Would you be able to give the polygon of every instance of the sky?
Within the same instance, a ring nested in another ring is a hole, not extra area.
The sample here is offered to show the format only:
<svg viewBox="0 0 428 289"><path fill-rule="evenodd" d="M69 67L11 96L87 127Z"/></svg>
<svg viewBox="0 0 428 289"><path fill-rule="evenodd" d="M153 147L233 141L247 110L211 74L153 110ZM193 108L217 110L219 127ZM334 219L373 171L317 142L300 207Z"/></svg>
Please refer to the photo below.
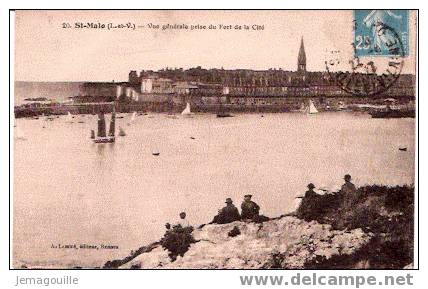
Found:
<svg viewBox="0 0 428 289"><path fill-rule="evenodd" d="M178 67L187 68L194 67L234 69L238 68L262 70L272 68L280 68L293 71L297 69L297 58L301 37L304 39L308 71L326 71L325 63L330 51L340 51L341 55L346 61L341 62L348 68L347 60L352 58L353 26L353 14L352 10L344 11L165 11L17 11L15 18L15 80L30 81L126 81L130 70L155 70L167 67ZM410 13L410 55L406 58L402 73L414 73L415 69L416 17L415 12ZM125 24L131 23L141 27L134 29L87 29L63 28L63 23L69 23L72 27L81 22ZM215 25L218 29L190 30L162 30L162 26L166 24L204 25L208 28L210 24ZM229 26L248 25L250 30L220 29L220 25ZM252 30L253 25L263 26L263 30ZM159 25L160 29L149 28L150 23Z"/></svg>

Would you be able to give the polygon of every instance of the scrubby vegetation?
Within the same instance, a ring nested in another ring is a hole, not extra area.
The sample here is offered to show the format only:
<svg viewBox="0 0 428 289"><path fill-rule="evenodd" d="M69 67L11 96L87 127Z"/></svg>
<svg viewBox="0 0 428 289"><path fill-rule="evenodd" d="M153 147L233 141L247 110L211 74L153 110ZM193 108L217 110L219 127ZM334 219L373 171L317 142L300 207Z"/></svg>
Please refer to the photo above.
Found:
<svg viewBox="0 0 428 289"><path fill-rule="evenodd" d="M175 261L178 256L183 257L185 253L189 250L191 244L196 242L192 234L193 228L189 227L181 228L183 227L179 226L167 231L161 241L162 247L168 250L171 261Z"/></svg>
<svg viewBox="0 0 428 289"><path fill-rule="evenodd" d="M340 192L333 194L318 195L303 199L300 207L297 212L298 217L307 221L314 220L322 224L330 224L335 229L339 230L360 228L368 233L375 234L370 242L352 255L346 256L337 255L327 260L313 260L304 267L311 268L350 268L359 261L366 261L366 267L375 268L385 268L394 269L401 268L413 262L414 210L414 186L401 186L391 187L374 185L362 187L357 190L358 200L350 209L343 206L345 196Z"/></svg>

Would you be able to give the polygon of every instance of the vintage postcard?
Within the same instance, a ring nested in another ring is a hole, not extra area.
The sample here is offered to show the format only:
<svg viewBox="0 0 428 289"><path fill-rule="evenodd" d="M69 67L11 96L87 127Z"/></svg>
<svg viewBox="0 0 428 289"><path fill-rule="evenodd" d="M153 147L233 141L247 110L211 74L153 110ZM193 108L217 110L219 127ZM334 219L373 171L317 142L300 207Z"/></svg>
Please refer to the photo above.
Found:
<svg viewBox="0 0 428 289"><path fill-rule="evenodd" d="M14 14L14 92L13 99L14 113L11 117L13 172L11 199L13 211L11 264L12 268L187 269L407 269L417 267L415 240L415 184L416 156L418 11L408 10L48 10L16 10Z"/></svg>

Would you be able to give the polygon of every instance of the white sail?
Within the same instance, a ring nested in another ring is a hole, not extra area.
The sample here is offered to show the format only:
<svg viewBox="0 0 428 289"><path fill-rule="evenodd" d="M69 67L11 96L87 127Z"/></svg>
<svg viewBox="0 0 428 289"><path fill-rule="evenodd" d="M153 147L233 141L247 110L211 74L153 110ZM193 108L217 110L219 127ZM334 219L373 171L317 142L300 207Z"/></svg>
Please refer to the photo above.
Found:
<svg viewBox="0 0 428 289"><path fill-rule="evenodd" d="M137 114L136 110L132 115L131 120L131 122L134 122L136 118Z"/></svg>
<svg viewBox="0 0 428 289"><path fill-rule="evenodd" d="M131 118L127 123L128 126L132 124L136 119L137 115L137 113L138 112L134 111L131 117Z"/></svg>
<svg viewBox="0 0 428 289"><path fill-rule="evenodd" d="M191 114L190 105L188 102L186 105L186 107L182 112L181 114L184 115L189 115Z"/></svg>
<svg viewBox="0 0 428 289"><path fill-rule="evenodd" d="M313 114L318 113L318 111L315 106L313 102L311 101L313 100L309 100L309 114Z"/></svg>
<svg viewBox="0 0 428 289"><path fill-rule="evenodd" d="M72 114L69 112L67 112L66 122L67 121L68 122L72 122Z"/></svg>

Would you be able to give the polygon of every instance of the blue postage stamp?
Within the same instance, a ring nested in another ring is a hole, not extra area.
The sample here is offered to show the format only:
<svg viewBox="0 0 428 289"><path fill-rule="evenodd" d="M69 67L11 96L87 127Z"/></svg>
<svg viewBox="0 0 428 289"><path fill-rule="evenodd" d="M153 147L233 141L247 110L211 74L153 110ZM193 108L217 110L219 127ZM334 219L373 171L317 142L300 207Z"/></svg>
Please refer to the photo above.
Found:
<svg viewBox="0 0 428 289"><path fill-rule="evenodd" d="M366 56L408 56L409 50L409 26L408 21L409 15L408 10L354 10L354 43L355 57Z"/></svg>

